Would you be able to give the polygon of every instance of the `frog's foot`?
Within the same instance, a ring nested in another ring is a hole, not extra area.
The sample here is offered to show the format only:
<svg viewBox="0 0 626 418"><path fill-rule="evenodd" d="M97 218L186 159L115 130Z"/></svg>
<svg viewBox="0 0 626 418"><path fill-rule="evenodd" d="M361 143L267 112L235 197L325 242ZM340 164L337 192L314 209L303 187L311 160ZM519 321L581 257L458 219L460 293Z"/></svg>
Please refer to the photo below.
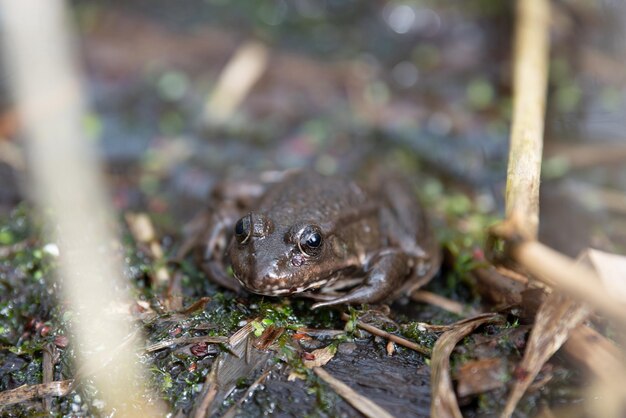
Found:
<svg viewBox="0 0 626 418"><path fill-rule="evenodd" d="M224 268L223 264L216 261L209 261L201 264L201 267L210 280L218 285L230 290L238 294L242 294L245 293L243 288L241 284L233 277L229 276Z"/></svg>
<svg viewBox="0 0 626 418"><path fill-rule="evenodd" d="M316 292L308 291L297 294L294 294L294 297L306 298L311 300L320 301L324 302L333 300L341 296L341 294L335 293L328 294Z"/></svg>
<svg viewBox="0 0 626 418"><path fill-rule="evenodd" d="M366 279L361 285L354 288L344 295L333 299L316 303L311 307L314 309L321 307L342 304L352 304L375 303L381 302L393 293L410 272L409 258L405 253L397 251L385 251L374 257L369 267L366 272Z"/></svg>

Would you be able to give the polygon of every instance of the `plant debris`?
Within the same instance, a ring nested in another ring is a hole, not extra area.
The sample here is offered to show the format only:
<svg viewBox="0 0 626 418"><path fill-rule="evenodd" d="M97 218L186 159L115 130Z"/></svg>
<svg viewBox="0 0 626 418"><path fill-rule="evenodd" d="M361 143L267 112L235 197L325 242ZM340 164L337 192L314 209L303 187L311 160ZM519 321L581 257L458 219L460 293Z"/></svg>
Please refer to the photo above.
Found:
<svg viewBox="0 0 626 418"><path fill-rule="evenodd" d="M503 318L497 314L483 314L461 321L453 328L441 335L434 346L431 360L432 378L432 388L433 398L431 406L431 413L433 417L462 417L454 391L452 384L450 370L450 355L458 342L479 327L486 324L497 323L503 322Z"/></svg>
<svg viewBox="0 0 626 418"><path fill-rule="evenodd" d="M317 367L312 370L316 373L315 374L328 384L341 396L365 416L371 418L392 418L392 415L370 400L361 396L344 383L332 376L322 368Z"/></svg>

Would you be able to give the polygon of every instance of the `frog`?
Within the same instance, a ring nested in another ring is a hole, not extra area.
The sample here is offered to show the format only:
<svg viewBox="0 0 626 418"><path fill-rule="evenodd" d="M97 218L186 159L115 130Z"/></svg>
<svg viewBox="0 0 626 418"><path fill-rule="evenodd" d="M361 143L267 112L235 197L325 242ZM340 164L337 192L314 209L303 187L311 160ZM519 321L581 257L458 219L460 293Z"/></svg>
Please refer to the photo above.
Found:
<svg viewBox="0 0 626 418"><path fill-rule="evenodd" d="M206 225L198 240L204 248L202 267L211 280L236 292L246 291L261 295L279 297L306 297L315 300L312 309L337 305L382 304L409 294L429 282L439 269L441 252L425 212L408 182L393 178L382 180L373 185L342 176L327 176L312 170L298 170L259 177L259 182L221 185L214 190L211 201L218 203L196 224Z"/></svg>

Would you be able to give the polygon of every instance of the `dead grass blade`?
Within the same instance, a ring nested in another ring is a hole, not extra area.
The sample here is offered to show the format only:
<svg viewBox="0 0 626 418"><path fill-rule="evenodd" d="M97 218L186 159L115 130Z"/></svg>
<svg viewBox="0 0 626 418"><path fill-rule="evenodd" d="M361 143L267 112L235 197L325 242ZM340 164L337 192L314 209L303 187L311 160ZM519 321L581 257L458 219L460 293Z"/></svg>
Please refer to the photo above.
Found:
<svg viewBox="0 0 626 418"><path fill-rule="evenodd" d="M190 305L179 311L183 315L189 315L197 311L202 310L205 306L211 299L210 297L201 297L201 298L194 302Z"/></svg>
<svg viewBox="0 0 626 418"><path fill-rule="evenodd" d="M459 322L457 326L441 335L434 346L431 361L431 381L432 389L431 416L435 418L453 417L458 418L462 418L454 391L450 374L450 356L456 345L459 341L471 333L480 326L486 324L490 324L503 322L503 318L499 314L490 313L476 316Z"/></svg>
<svg viewBox="0 0 626 418"><path fill-rule="evenodd" d="M255 349L262 350L267 350L284 332L285 328L281 327L276 327L272 325L266 328L258 339L257 339L253 345Z"/></svg>
<svg viewBox="0 0 626 418"><path fill-rule="evenodd" d="M335 392L365 416L371 418L394 418L391 414L369 399L359 394L347 385L327 372L322 368L317 367L313 369L317 376L327 383Z"/></svg>
<svg viewBox="0 0 626 418"><path fill-rule="evenodd" d="M201 418L213 415L217 408L235 388L239 379L250 376L264 367L272 353L256 349L252 340L253 326L249 322L229 338L230 351L221 353L214 361L210 372L207 376L204 385L191 414L195 418Z"/></svg>
<svg viewBox="0 0 626 418"><path fill-rule="evenodd" d="M460 398L467 396L478 394L504 386L505 382L504 377L506 373L503 362L501 358L487 358L478 360L470 361L462 365L459 369L456 377L458 382L457 387L457 393Z"/></svg>
<svg viewBox="0 0 626 418"><path fill-rule="evenodd" d="M269 52L266 46L258 42L251 41L239 47L220 75L219 79L213 92L205 107L205 115L208 122L218 125L227 122L232 116L249 92L265 71L268 62Z"/></svg>
<svg viewBox="0 0 626 418"><path fill-rule="evenodd" d="M570 331L581 323L589 315L589 309L585 306L574 300L557 292L553 292L544 301L536 315L535 322L522 361L518 367L519 372L501 416L510 417L519 401L545 363L561 346L567 339Z"/></svg>
<svg viewBox="0 0 626 418"><path fill-rule="evenodd" d="M213 367L205 380L202 392L198 396L199 401L194 406L191 416L195 418L204 418L210 416L211 407L215 399L218 390L216 378L217 371L217 367ZM215 364L217 364L217 359Z"/></svg>
<svg viewBox="0 0 626 418"><path fill-rule="evenodd" d="M442 309L460 316L465 313L476 314L476 312L472 312L472 308L466 307L460 303L436 294L425 290L418 290L411 293L410 297L413 301L425 303L438 307Z"/></svg>
<svg viewBox="0 0 626 418"><path fill-rule="evenodd" d="M230 418L235 417L238 409L242 405L245 400L250 398L251 396L256 390L267 378L272 370L271 367L259 376L248 389L244 395L233 405L229 409L221 418Z"/></svg>
<svg viewBox="0 0 626 418"><path fill-rule="evenodd" d="M360 328L374 335L390 340L397 344L416 351L430 357L431 352L428 348L393 334L387 332L376 327L362 322L357 320L355 325ZM346 313L342 314L342 319L346 321L352 320Z"/></svg>
<svg viewBox="0 0 626 418"><path fill-rule="evenodd" d="M13 389L0 392L0 407L22 402L41 397L54 396L65 396L71 391L74 382L73 378L68 380L58 381L27 386L26 385Z"/></svg>
<svg viewBox="0 0 626 418"><path fill-rule="evenodd" d="M182 344L195 344L200 343L219 344L223 344L228 343L229 339L228 337L219 337L201 336L196 337L183 337L160 341L156 343L148 345L145 349L146 352L152 352L175 345Z"/></svg>
<svg viewBox="0 0 626 418"><path fill-rule="evenodd" d="M329 345L319 349L314 350L303 358L303 363L305 367L310 368L320 367L326 365L335 355L337 351L337 347L333 345Z"/></svg>
<svg viewBox="0 0 626 418"><path fill-rule="evenodd" d="M125 219L136 242L147 246L150 254L154 261L158 263L163 261L164 253L155 231L153 224L149 216L144 213L125 213ZM160 266L155 270L151 285L156 288L157 287L166 285L170 280L170 273L165 266Z"/></svg>

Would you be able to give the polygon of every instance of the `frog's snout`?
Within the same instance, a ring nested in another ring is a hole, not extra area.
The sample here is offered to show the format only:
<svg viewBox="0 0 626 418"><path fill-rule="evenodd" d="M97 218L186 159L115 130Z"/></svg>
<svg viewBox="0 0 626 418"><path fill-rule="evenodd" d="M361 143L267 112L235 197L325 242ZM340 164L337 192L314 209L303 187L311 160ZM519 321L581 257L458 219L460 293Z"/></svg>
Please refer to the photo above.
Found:
<svg viewBox="0 0 626 418"><path fill-rule="evenodd" d="M244 268L238 268L233 265L233 271L236 278L248 291L259 294L271 296L284 295L292 293L289 284L289 280L279 274L281 270L276 260L268 261L259 264L257 260L248 260ZM242 267L242 263L238 265Z"/></svg>

